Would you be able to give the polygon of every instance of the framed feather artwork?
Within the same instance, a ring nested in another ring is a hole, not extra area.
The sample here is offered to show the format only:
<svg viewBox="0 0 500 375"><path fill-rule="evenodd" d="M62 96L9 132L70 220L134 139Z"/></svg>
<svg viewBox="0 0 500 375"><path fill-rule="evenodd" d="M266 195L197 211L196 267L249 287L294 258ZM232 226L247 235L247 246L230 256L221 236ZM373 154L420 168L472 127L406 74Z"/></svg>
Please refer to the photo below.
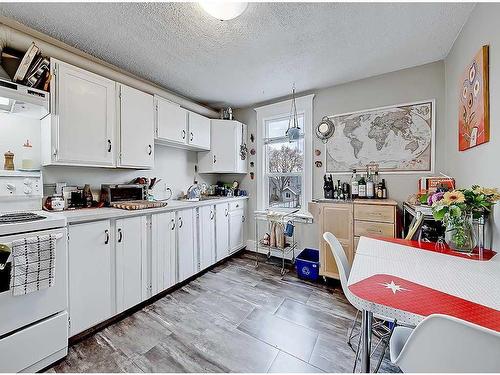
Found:
<svg viewBox="0 0 500 375"><path fill-rule="evenodd" d="M488 142L490 137L489 110L489 46L485 45L479 50L465 70L461 78L460 84L459 103L459 138L458 142L460 152L487 142Z"/></svg>

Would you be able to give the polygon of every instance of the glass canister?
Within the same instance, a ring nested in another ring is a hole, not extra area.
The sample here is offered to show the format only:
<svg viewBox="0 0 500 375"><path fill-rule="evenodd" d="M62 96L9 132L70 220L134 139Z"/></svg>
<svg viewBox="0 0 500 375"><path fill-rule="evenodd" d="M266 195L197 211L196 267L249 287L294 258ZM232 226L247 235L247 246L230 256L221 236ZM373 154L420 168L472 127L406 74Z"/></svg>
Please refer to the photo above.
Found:
<svg viewBox="0 0 500 375"><path fill-rule="evenodd" d="M35 169L33 147L28 138L24 144L23 144L21 168L25 170L31 170Z"/></svg>

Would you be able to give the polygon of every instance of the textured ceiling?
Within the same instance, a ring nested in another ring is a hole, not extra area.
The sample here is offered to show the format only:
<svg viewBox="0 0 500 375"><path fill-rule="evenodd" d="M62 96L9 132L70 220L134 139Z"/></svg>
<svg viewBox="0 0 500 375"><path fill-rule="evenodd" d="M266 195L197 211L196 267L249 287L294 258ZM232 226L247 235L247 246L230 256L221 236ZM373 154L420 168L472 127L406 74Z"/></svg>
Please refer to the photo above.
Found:
<svg viewBox="0 0 500 375"><path fill-rule="evenodd" d="M443 59L446 55L474 5L469 3L252 3L239 18L222 22L207 15L197 3L1 3L0 13L131 72L195 100L216 107L227 105L241 107L288 94L294 81L299 92L325 87Z"/></svg>

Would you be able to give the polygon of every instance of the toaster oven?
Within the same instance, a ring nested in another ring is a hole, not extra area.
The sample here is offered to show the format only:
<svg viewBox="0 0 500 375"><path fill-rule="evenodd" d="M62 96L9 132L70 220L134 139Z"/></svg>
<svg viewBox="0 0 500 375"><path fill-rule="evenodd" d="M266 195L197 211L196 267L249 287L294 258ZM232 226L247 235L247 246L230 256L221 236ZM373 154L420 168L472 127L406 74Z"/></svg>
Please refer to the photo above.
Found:
<svg viewBox="0 0 500 375"><path fill-rule="evenodd" d="M101 187L101 192L100 201L105 203L105 206L109 206L115 202L131 201L142 200L147 200L148 192L147 185L141 184L102 184Z"/></svg>

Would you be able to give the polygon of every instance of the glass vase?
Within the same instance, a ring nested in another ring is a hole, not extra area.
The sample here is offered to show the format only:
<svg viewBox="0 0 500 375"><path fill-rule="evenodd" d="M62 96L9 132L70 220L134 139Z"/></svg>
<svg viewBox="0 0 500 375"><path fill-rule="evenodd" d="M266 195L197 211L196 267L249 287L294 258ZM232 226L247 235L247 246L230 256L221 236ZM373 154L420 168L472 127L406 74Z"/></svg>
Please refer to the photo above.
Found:
<svg viewBox="0 0 500 375"><path fill-rule="evenodd" d="M472 213L463 213L460 217L451 219L447 222L445 234L445 241L450 248L455 251L469 253L473 251L477 244L477 241L472 220Z"/></svg>

